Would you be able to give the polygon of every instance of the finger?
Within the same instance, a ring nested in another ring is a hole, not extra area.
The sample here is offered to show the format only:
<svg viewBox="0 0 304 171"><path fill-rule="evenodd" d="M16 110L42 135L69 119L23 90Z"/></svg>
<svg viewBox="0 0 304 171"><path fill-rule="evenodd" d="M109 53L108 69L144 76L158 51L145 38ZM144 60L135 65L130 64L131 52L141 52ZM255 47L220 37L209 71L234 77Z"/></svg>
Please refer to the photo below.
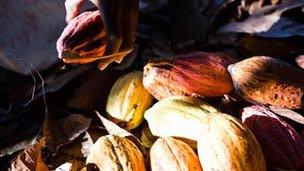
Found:
<svg viewBox="0 0 304 171"><path fill-rule="evenodd" d="M121 17L121 23L122 37L123 41L121 45L120 50L128 49L133 48L136 34L138 17L139 13L139 4L138 0L124 0L124 6L122 14L120 17Z"/></svg>
<svg viewBox="0 0 304 171"><path fill-rule="evenodd" d="M80 13L80 9L84 2L84 0L67 0L65 1L66 17L66 22L69 23L69 21L75 17Z"/></svg>
<svg viewBox="0 0 304 171"><path fill-rule="evenodd" d="M108 55L113 54L118 52L121 45L122 40L121 29L121 13L123 8L124 2L124 0L103 0L99 7L100 12L102 16L104 25L105 27L107 38L105 55Z"/></svg>

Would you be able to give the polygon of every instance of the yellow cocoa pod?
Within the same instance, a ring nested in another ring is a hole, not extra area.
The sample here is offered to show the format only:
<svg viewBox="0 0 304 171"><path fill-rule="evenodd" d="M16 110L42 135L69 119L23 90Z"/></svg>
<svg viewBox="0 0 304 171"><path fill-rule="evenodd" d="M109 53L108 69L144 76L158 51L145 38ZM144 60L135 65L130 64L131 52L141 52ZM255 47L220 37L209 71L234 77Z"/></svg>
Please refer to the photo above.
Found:
<svg viewBox="0 0 304 171"><path fill-rule="evenodd" d="M251 171L265 171L266 167L262 151L256 139L252 133L248 128L235 118L229 115L223 114L215 114L209 116L209 123L206 131L201 131L201 136L198 142L198 153L202 168L207 171L211 170L226 171L244 171L242 170Z"/></svg>
<svg viewBox="0 0 304 171"><path fill-rule="evenodd" d="M204 124L204 118L208 117L211 113L215 113L219 112L218 110L208 104L196 99L188 98L180 96L173 96L162 100L157 103L152 107L146 111L144 117L148 121L149 127L153 135L161 137L171 136L177 138L187 139L197 141L199 137L200 133L202 129L206 124Z"/></svg>
<svg viewBox="0 0 304 171"><path fill-rule="evenodd" d="M114 135L108 135L100 138L95 142L91 150L91 151L86 160L86 164L95 164L100 171L145 171L145 164L143 156L139 149L135 145L135 144L126 138L121 137Z"/></svg>
<svg viewBox="0 0 304 171"><path fill-rule="evenodd" d="M142 82L143 76L142 72L138 71L134 71L127 74L117 80L113 86L108 97L107 101L106 110L109 113L108 118L120 126L127 130L133 129L139 125L143 120L143 115L145 111L149 108L152 102L153 98L144 88Z"/></svg>
<svg viewBox="0 0 304 171"><path fill-rule="evenodd" d="M168 170L177 171L200 171L202 170L197 156L191 147L182 141L175 139L171 137L165 137L157 139L157 140L152 146L150 150L151 170L154 171L170 171Z"/></svg>

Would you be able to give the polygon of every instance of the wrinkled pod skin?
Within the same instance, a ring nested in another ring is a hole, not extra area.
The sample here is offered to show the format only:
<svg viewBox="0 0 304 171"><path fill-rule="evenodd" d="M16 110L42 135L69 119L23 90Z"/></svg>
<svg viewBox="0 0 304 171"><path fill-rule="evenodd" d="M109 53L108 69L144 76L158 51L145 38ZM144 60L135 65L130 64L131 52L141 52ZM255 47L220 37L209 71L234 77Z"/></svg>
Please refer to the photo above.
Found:
<svg viewBox="0 0 304 171"><path fill-rule="evenodd" d="M151 106L153 98L144 88L142 84L143 73L139 71L133 71L119 78L114 84L107 99L106 110L108 114L108 118L120 126L127 130L130 130L136 128L142 122L144 118L143 116L145 111Z"/></svg>
<svg viewBox="0 0 304 171"><path fill-rule="evenodd" d="M177 56L171 59L165 59L150 61L144 68L144 76L143 83L145 87L156 99L160 100L167 97L180 95L184 96L203 97L211 97L220 96L231 91L233 87L231 79L227 69L228 65L236 61L228 56L222 54L201 52L194 52L183 55Z"/></svg>
<svg viewBox="0 0 304 171"><path fill-rule="evenodd" d="M143 156L140 150L136 147L134 143L126 138L121 137L114 135L101 136L97 141L96 141L91 149L91 151L86 160L86 162L89 166L93 164L97 166L100 171L114 171L112 170L119 171L145 171L145 164Z"/></svg>
<svg viewBox="0 0 304 171"><path fill-rule="evenodd" d="M297 169L299 170L304 169L304 146L303 141L300 136L293 127L278 117L274 113L267 109L263 107L259 106L251 106L243 109L242 116L242 121L253 133L257 139L263 151L266 161L277 167L284 169Z"/></svg>
<svg viewBox="0 0 304 171"><path fill-rule="evenodd" d="M273 58L264 56L258 56L249 58L235 64L229 65L228 70L232 78L234 87L237 92L245 99L249 102L286 108L293 109L303 108L304 102L304 72L301 70L287 63L278 59Z"/></svg>
<svg viewBox="0 0 304 171"><path fill-rule="evenodd" d="M190 146L183 142L179 140L175 139L171 137L164 137L157 139L157 140L152 146L150 150L150 154L151 168L152 171L167 171L171 170L178 171L200 171L202 170L199 162L198 157Z"/></svg>
<svg viewBox="0 0 304 171"><path fill-rule="evenodd" d="M219 112L217 109L206 103L200 100L182 96L174 96L163 99L155 104L145 112L144 117L147 121L151 132L154 136L163 137L171 136L172 137L177 138L189 144L192 148L196 148L196 142L199 138L204 126L206 125L205 120L210 114Z"/></svg>
<svg viewBox="0 0 304 171"><path fill-rule="evenodd" d="M106 35L102 20L100 14L98 10L94 11L87 11L72 19L66 27L57 41L56 46L58 53L58 57L66 63L74 63L83 64L92 62L98 59L94 57L99 57L103 55L105 51L106 43Z"/></svg>
<svg viewBox="0 0 304 171"><path fill-rule="evenodd" d="M237 171L266 171L266 166L263 154L261 149L256 139L250 130L243 124L238 120L230 115L224 114L212 114L208 119L208 124L205 130L201 130L201 136L198 142L198 153L200 162L203 170L209 170L228 171L232 170Z"/></svg>

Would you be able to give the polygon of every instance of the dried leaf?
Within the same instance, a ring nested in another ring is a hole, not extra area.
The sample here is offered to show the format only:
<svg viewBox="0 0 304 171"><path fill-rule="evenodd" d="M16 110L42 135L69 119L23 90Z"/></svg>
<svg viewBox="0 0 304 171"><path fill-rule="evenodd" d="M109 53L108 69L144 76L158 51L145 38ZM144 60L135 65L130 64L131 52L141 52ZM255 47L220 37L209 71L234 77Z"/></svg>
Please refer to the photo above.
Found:
<svg viewBox="0 0 304 171"><path fill-rule="evenodd" d="M73 160L69 162L67 162L63 164L54 170L57 171L86 171L86 167L85 166L83 167L79 167L81 164L80 165L78 160Z"/></svg>
<svg viewBox="0 0 304 171"><path fill-rule="evenodd" d="M289 2L283 3L276 5L272 5L266 6L254 13L248 18L242 22L237 22L231 23L222 27L218 32L225 33L235 32L238 33L244 33L255 34L259 36L268 37L286 37L298 35L300 36L304 36L304 25L293 20L293 19L285 17L281 17L281 14L286 11L304 5L304 1L293 1Z"/></svg>
<svg viewBox="0 0 304 171"><path fill-rule="evenodd" d="M65 162L71 163L70 171L77 171L84 167L85 167L85 159L88 155L90 152L92 145L93 147L93 142L91 137L88 132L85 132L84 136L82 137L77 138L76 140L69 144L60 148L58 151L57 155L53 156L52 160L51 158L50 160L50 164L49 164L51 168L56 168L56 166L60 165L59 168L63 163L67 163Z"/></svg>
<svg viewBox="0 0 304 171"><path fill-rule="evenodd" d="M291 120L304 125L304 117L300 114L291 110L283 108L281 108L270 106L270 110L274 112L276 114L287 118Z"/></svg>
<svg viewBox="0 0 304 171"><path fill-rule="evenodd" d="M101 115L100 116L99 112L95 111L96 115L98 116L102 123L109 133L109 134L116 135L121 137L125 137L132 141L145 155L145 149L143 145L142 144L139 139L129 132L123 129L114 123L110 121Z"/></svg>
<svg viewBox="0 0 304 171"><path fill-rule="evenodd" d="M41 149L44 145L44 139L41 139L36 145L30 148L25 150L20 154L13 159L11 163L10 170L22 170L35 171L33 170L42 171L48 171L48 169L42 159Z"/></svg>
<svg viewBox="0 0 304 171"><path fill-rule="evenodd" d="M91 137L88 132L85 132L75 139L70 143L66 145L61 146L54 155L50 156L51 157L46 158L46 164L47 164L49 168L54 169L59 168L65 163L71 163L71 170L79 170L85 166L85 159L88 155L90 152L92 145L93 147L93 142ZM68 165L63 165L66 166Z"/></svg>
<svg viewBox="0 0 304 171"><path fill-rule="evenodd" d="M91 122L91 119L86 118L83 116L79 114L74 114L64 119L58 121L51 117L49 113L48 115L47 113L46 118L44 123L43 134L46 138L46 146L51 152L56 153L56 150L60 147L69 143L76 138L81 134L86 131L89 127Z"/></svg>
<svg viewBox="0 0 304 171"><path fill-rule="evenodd" d="M35 144L37 142L36 139L38 135L40 127L36 125L31 125L31 127L26 127L22 128L25 130L20 130L20 129L12 134L5 138L2 138L0 142L1 147L0 150L0 157L4 156L5 155L9 155L17 151L22 150L29 148Z"/></svg>
<svg viewBox="0 0 304 171"><path fill-rule="evenodd" d="M25 149L31 147L34 143L35 145L36 139L28 139L30 140L25 140L16 144L15 145L3 148L0 151L0 157L3 157L4 155L8 155L12 154L17 151Z"/></svg>
<svg viewBox="0 0 304 171"><path fill-rule="evenodd" d="M68 162L65 163L61 165L57 168L56 167L55 171L70 171L72 167L72 163Z"/></svg>

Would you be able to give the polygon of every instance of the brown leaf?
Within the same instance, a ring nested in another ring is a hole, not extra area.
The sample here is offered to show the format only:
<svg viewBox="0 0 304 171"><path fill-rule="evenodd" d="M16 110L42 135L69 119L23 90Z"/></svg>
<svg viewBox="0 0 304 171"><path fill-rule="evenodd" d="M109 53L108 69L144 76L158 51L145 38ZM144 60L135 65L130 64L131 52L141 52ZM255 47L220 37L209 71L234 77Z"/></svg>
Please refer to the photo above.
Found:
<svg viewBox="0 0 304 171"><path fill-rule="evenodd" d="M304 117L300 114L294 111L288 109L275 107L271 106L270 105L270 110L274 112L276 114L287 118L291 120L304 125Z"/></svg>
<svg viewBox="0 0 304 171"><path fill-rule="evenodd" d="M36 136L35 138L29 139L27 139L23 141L19 142L16 144L11 146L5 147L0 149L0 157L4 156L5 155L9 155L17 151L22 150L28 148L29 148L33 145L34 145L36 141Z"/></svg>
<svg viewBox="0 0 304 171"><path fill-rule="evenodd" d="M46 146L52 153L56 153L56 150L60 147L69 143L79 136L80 134L84 132L89 128L91 121L91 119L86 118L83 116L79 114L74 114L64 119L60 120L59 121L54 119L50 114L47 114L45 120L43 130L43 134L46 138Z"/></svg>
<svg viewBox="0 0 304 171"><path fill-rule="evenodd" d="M67 162L65 163L55 169L55 171L86 171L86 170L85 166L83 167L82 168L82 163L81 163L77 160L73 160L69 162ZM85 169L85 170L81 170L84 169Z"/></svg>
<svg viewBox="0 0 304 171"><path fill-rule="evenodd" d="M222 27L219 31L223 33L232 33L230 32L239 33L244 33L255 34L264 37L288 37L298 35L300 36L303 35L303 31L299 31L304 29L303 24L294 21L290 18L286 17L281 17L281 14L286 11L295 8L302 6L304 3L303 1L289 1L291 2L282 3L277 5L273 5L265 6L251 15L251 16L242 22L237 22L231 23Z"/></svg>
<svg viewBox="0 0 304 171"><path fill-rule="evenodd" d="M69 168L68 167L72 170L79 170L84 167L85 167L85 159L88 155L93 145L93 142L89 133L85 132L70 143L59 148L57 151L56 155L52 156L50 157L52 158L48 158L48 164L49 168L55 169L55 168L59 169L61 166L65 168ZM70 163L71 165L68 164L64 165L62 165L66 163Z"/></svg>
<svg viewBox="0 0 304 171"><path fill-rule="evenodd" d="M47 171L49 170L44 162L43 162L41 154L41 149L44 145L44 139L41 139L37 144L30 148L25 150L20 154L14 158L11 162L10 170L22 170L35 171L33 170L42 171Z"/></svg>
<svg viewBox="0 0 304 171"><path fill-rule="evenodd" d="M99 118L104 126L111 135L116 135L121 137L125 137L132 141L142 152L143 154L147 153L145 151L145 149L140 140L135 136L129 132L123 129L114 123L110 121L101 115L100 116L99 112L95 111L96 114Z"/></svg>

